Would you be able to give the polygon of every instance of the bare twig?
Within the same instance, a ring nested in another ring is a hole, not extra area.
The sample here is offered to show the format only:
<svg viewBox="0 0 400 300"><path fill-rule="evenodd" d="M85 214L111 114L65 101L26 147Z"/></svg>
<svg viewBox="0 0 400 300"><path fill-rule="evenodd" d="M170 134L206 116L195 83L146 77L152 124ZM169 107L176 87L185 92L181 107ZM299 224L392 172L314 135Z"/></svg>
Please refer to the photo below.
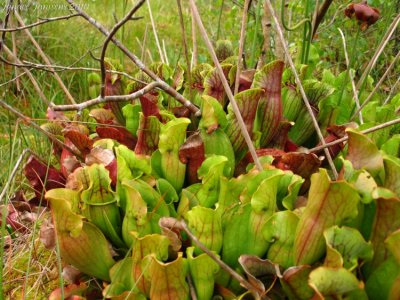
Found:
<svg viewBox="0 0 400 300"><path fill-rule="evenodd" d="M236 280L245 288L249 290L256 298L256 299L260 299L260 295L262 291L257 290L256 287L249 282L229 266L218 257L215 253L211 251L191 232L186 223L182 220L177 220L173 218L162 218L165 219L170 219L173 221L170 223L174 224L174 228L184 231L194 243L198 247L203 251L211 258L225 271L229 274Z"/></svg>
<svg viewBox="0 0 400 300"><path fill-rule="evenodd" d="M248 11L250 0L245 0L242 18L242 22L240 36L239 44L238 59L236 75L234 89L234 94L235 96L238 92L239 88L239 84L241 69L242 59L245 40L246 27L247 23Z"/></svg>
<svg viewBox="0 0 400 300"><path fill-rule="evenodd" d="M350 65L347 49L345 37L341 29L339 27L338 30L340 34L342 39L345 58L346 63L351 84L353 92L353 96L356 106L359 116L359 120L362 125L364 123L361 110L360 107L360 102L358 96L358 92L354 82L354 78Z"/></svg>
<svg viewBox="0 0 400 300"><path fill-rule="evenodd" d="M82 157L80 153L77 152L65 144L61 141L54 135L48 132L43 129L29 118L2 100L0 98L0 105L24 121L24 123L28 124L32 127L45 135L55 144L56 144L61 147L66 149L70 152L76 156L80 158Z"/></svg>
<svg viewBox="0 0 400 300"><path fill-rule="evenodd" d="M392 98L391 97L391 96L393 93L396 87L400 80L400 76L399 76L396 81L393 85L391 89L387 98L385 99L384 104L384 105L390 102ZM400 107L399 107L396 112L397 113L399 113L400 111Z"/></svg>
<svg viewBox="0 0 400 300"><path fill-rule="evenodd" d="M188 100L185 98L148 68L146 67L144 63L116 38L111 38L112 42L131 60L137 65L139 69L145 73L151 78L160 84L160 88L173 97L178 101L187 107L196 116L200 116L201 114L200 110ZM102 33L104 35L108 37L109 33L106 28L102 25L96 20L83 11L80 6L76 4L73 0L66 0L76 11L80 13L83 18L85 19Z"/></svg>
<svg viewBox="0 0 400 300"><path fill-rule="evenodd" d="M100 58L101 78L101 98L105 98L105 92L106 70L105 63L104 61L108 45L119 29L132 18L132 17L143 4L145 0L139 0L135 6L129 11L127 15L112 28L110 32L107 36L104 42L102 49Z"/></svg>
<svg viewBox="0 0 400 300"><path fill-rule="evenodd" d="M400 123L400 118L398 118L378 125L362 131L359 133L366 134L394 125L395 125ZM325 143L325 145L318 146L308 150L310 151L308 152L317 152L321 150L348 141L348 136L341 138L329 143Z"/></svg>
<svg viewBox="0 0 400 300"><path fill-rule="evenodd" d="M384 81L385 80L387 76L393 68L400 56L400 51L399 51L380 79L376 85L375 84L374 88L362 104L358 109L353 115L350 120L352 121L359 112L360 111L368 104L378 89Z"/></svg>
<svg viewBox="0 0 400 300"><path fill-rule="evenodd" d="M16 76L10 80L9 80L6 82L0 84L0 87L4 86L18 80L21 77L26 74L28 73L25 71L21 73Z"/></svg>
<svg viewBox="0 0 400 300"><path fill-rule="evenodd" d="M27 68L23 68L23 69L26 73L31 81L34 88L37 92L40 98L48 105L50 102L45 95L37 82L35 78L32 74ZM14 55L10 49L5 45L3 43L3 48L6 54L10 56L17 64L21 64L21 61L16 57ZM1 56L0 55L0 60L3 60Z"/></svg>
<svg viewBox="0 0 400 300"><path fill-rule="evenodd" d="M212 58L225 91L227 95L232 106L232 110L233 110L240 126L241 132L246 142L252 157L258 169L262 172L263 168L256 153L255 148L252 141L248 131L247 130L240 112L229 85L225 77L221 66L216 55L210 40L207 34L201 19L194 0L190 0L190 4L192 11L194 17L201 34Z"/></svg>
<svg viewBox="0 0 400 300"><path fill-rule="evenodd" d="M321 6L315 18L312 31L312 36L314 37L317 31L320 24L324 17L330 6L333 2L333 0L325 0Z"/></svg>
<svg viewBox="0 0 400 300"><path fill-rule="evenodd" d="M35 63L28 61L24 61L23 63L21 62L18 64L10 62L6 63L20 68L28 68L40 70L47 72L53 72L74 71L84 71L101 72L100 68L78 67L64 66L51 64L53 65L48 65ZM138 82L145 83L141 81L140 81L134 77L125 72L118 71L112 70L106 70L107 73L116 74L118 74Z"/></svg>
<svg viewBox="0 0 400 300"><path fill-rule="evenodd" d="M32 35L28 29L23 29L24 32L29 38L39 54L45 62L46 64L51 65L50 59L49 59L35 39ZM55 69L50 69L53 73L54 76L59 85L64 92L68 99L70 103L74 104L75 102L74 98L73 97L68 89L64 84L62 80L58 74L54 72L54 70ZM18 21L22 26L25 26L23 20L16 10L15 9L14 14Z"/></svg>
<svg viewBox="0 0 400 300"><path fill-rule="evenodd" d="M284 51L290 66L295 78L296 83L299 89L307 109L311 117L316 131L319 139L322 145L326 145L324 138L320 129L318 123L303 87L295 66L292 59L284 37L283 32L275 12L273 8L270 0L266 0L265 4L267 5L270 11L272 17L276 25L277 31L278 31L278 35L282 44ZM323 148L328 161L333 173L335 181L338 177L338 174L329 151L327 148Z"/></svg>
<svg viewBox="0 0 400 300"><path fill-rule="evenodd" d="M181 2L181 0L177 0L178 11L179 15L180 24L181 28L182 42L184 48L184 52L186 63L187 68L188 80L189 98L192 99L192 87L191 70L191 66L188 49L187 42L185 26L183 16Z"/></svg>
<svg viewBox="0 0 400 300"><path fill-rule="evenodd" d="M395 31L400 21L400 14L398 14L394 19L389 27L386 32L382 40L375 53L369 62L362 75L357 84L357 88L360 89L360 88L364 82L369 73L375 65L379 57L390 40L391 37Z"/></svg>
<svg viewBox="0 0 400 300"><path fill-rule="evenodd" d="M131 94L127 95L122 95L99 97L78 104L64 105L49 105L55 111L81 111L85 108L104 103L117 102L122 102L136 99L140 97L158 87L160 87L160 82L152 82L143 88Z"/></svg>
<svg viewBox="0 0 400 300"><path fill-rule="evenodd" d="M157 31L153 17L152 12L151 6L150 5L150 1L147 1L147 4L150 18L152 26L153 32L155 39L156 43L159 53L161 61L165 64L166 63L161 47L158 37Z"/></svg>
<svg viewBox="0 0 400 300"><path fill-rule="evenodd" d="M0 27L0 32L13 32L31 28L36 27L42 25L46 23L62 20L66 20L75 17L80 16L79 12L74 14L71 14L69 15L51 18L47 18L43 19L40 21L28 25L24 25L20 27L13 28L9 28L1 29Z"/></svg>

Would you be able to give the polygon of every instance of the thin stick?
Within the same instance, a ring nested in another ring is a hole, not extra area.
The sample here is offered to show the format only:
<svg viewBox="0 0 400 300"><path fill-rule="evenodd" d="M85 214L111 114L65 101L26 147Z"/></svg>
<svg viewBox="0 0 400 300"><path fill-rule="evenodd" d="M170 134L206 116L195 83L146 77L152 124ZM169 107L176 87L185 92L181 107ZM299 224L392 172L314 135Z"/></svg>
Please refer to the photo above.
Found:
<svg viewBox="0 0 400 300"><path fill-rule="evenodd" d="M49 105L55 111L81 111L86 108L96 105L104 103L118 102L122 102L136 99L151 91L156 88L160 86L160 82L152 82L143 88L131 94L127 95L122 95L99 97L78 104L64 105Z"/></svg>
<svg viewBox="0 0 400 300"><path fill-rule="evenodd" d="M314 25L313 23L312 37L314 37L320 24L324 17L330 6L333 2L333 0L325 0L318 12L315 18Z"/></svg>
<svg viewBox="0 0 400 300"><path fill-rule="evenodd" d="M319 10L319 0L316 0L315 8L314 11L312 19L312 27L311 32L313 32L313 28L315 27L317 20L317 18ZM311 39L313 36L312 34L312 36Z"/></svg>
<svg viewBox="0 0 400 300"><path fill-rule="evenodd" d="M393 93L395 89L397 84L398 84L400 80L400 76L399 76L396 81L392 87L390 92L387 98L385 99L384 104L384 105L390 102L392 98L390 98ZM400 112L400 108L398 108L396 112L397 113L399 113Z"/></svg>
<svg viewBox="0 0 400 300"><path fill-rule="evenodd" d="M26 29L32 28L47 23L62 20L66 20L75 17L80 16L79 12L74 14L71 14L69 15L51 18L46 18L42 20L32 24L26 25L20 27L12 28L4 28L6 29L0 28L0 32L11 32L20 31ZM15 10L14 10L15 12L17 11Z"/></svg>
<svg viewBox="0 0 400 300"><path fill-rule="evenodd" d="M167 93L173 97L178 101L184 105L197 117L201 116L201 111L194 105L180 94L173 88L160 78L156 74L146 67L144 63L116 38L111 38L112 42L132 61L137 65L140 70L147 74L151 78L159 83L161 88ZM109 33L106 28L102 25L96 20L83 11L80 6L76 4L73 0L64 0L67 2L85 19L102 33L104 35L108 37Z"/></svg>
<svg viewBox="0 0 400 300"><path fill-rule="evenodd" d="M398 118L378 125L362 131L359 133L366 134L394 125L400 123L400 118ZM329 143L325 143L325 145L318 146L308 150L310 151L308 152L317 152L321 150L335 145L340 144L348 140L348 136L344 137Z"/></svg>
<svg viewBox="0 0 400 300"><path fill-rule="evenodd" d="M185 27L182 10L181 1L182 0L177 0L178 11L179 15L180 24L181 28L182 42L184 49L184 53L187 67L188 81L189 94L189 98L192 99L192 85L191 70L191 66L188 49L187 44L186 32Z"/></svg>
<svg viewBox="0 0 400 300"><path fill-rule="evenodd" d="M304 102L309 113L311 117L316 131L320 141L322 145L326 145L324 138L318 124L316 117L315 117L308 99L301 82L287 46L281 27L275 12L270 1L271 0L267 0L265 2L269 9L272 17L276 25L279 37L293 74L295 78L297 86L298 86ZM326 147L324 151L328 161L333 173L335 181L338 177L338 174L329 151Z"/></svg>
<svg viewBox="0 0 400 300"><path fill-rule="evenodd" d="M338 30L341 36L343 44L344 53L345 55L345 59L352 87L353 95L354 100L357 108L357 111L359 115L359 120L362 125L364 123L362 114L361 109L360 102L358 96L358 92L354 82L354 78L350 65L350 63L347 50L345 37L344 34L340 28L338 28Z"/></svg>
<svg viewBox="0 0 400 300"><path fill-rule="evenodd" d="M156 28L152 13L152 10L150 5L150 1L146 1L147 3L149 14L152 26L153 32L155 39L156 43L159 53L161 61L165 64L166 62L164 58L163 54L158 37Z"/></svg>
<svg viewBox="0 0 400 300"><path fill-rule="evenodd" d="M40 46L32 35L28 29L24 29L23 31L29 38L39 54L45 62L46 64L51 65L50 59L48 58ZM50 69L53 73L54 76L60 87L61 87L70 103L72 104L76 103L73 97L68 89L64 84L62 80L58 74L54 72L54 69ZM16 10L15 9L14 13L19 23L23 26L25 26L23 20Z"/></svg>
<svg viewBox="0 0 400 300"><path fill-rule="evenodd" d="M385 34L373 57L372 58L369 62L362 75L357 84L357 88L360 89L361 86L368 75L369 73L375 65L379 57L390 40L391 37L398 25L400 21L400 14L398 14L394 19Z"/></svg>
<svg viewBox="0 0 400 300"><path fill-rule="evenodd" d="M7 103L0 99L0 105L15 115L20 118L26 123L37 130L45 135L55 144L56 144L61 147L66 149L73 154L78 157L81 158L81 154L77 152L62 142L54 135L46 131L34 122L28 117L24 115L14 108L7 104Z"/></svg>
<svg viewBox="0 0 400 300"><path fill-rule="evenodd" d="M214 260L220 267L231 275L235 279L244 287L250 291L258 300L262 291L258 291L255 286L254 286L234 270L219 258L218 258L216 254L211 251L192 233L189 229L186 223L182 220L180 221L176 220L176 224L175 228L183 230L196 245L198 247Z"/></svg>
<svg viewBox="0 0 400 300"><path fill-rule="evenodd" d="M193 0L189 0L192 11L198 27L215 65L221 81L222 81L223 86L226 93L232 106L232 108L238 121L242 134L246 142L252 157L258 169L262 172L263 168L256 153L255 149L248 131L247 130L234 97L227 81L225 77L221 66L219 62L210 40L207 34L199 14L196 6Z"/></svg>
<svg viewBox="0 0 400 300"><path fill-rule="evenodd" d="M378 89L384 81L385 80L387 76L393 68L400 56L400 50L382 76L377 84L376 84L374 88L365 100L360 107L353 115L350 120L352 121L359 112L360 111L368 104Z"/></svg>
<svg viewBox="0 0 400 300"><path fill-rule="evenodd" d="M1 84L0 83L0 87L4 86L18 80L21 77L27 73L25 71L19 74L10 80Z"/></svg>
<svg viewBox="0 0 400 300"><path fill-rule="evenodd" d="M234 94L235 96L238 92L239 88L239 84L241 69L242 58L243 54L243 50L245 41L245 37L247 21L248 13L248 9L250 2L250 0L245 0L242 18L242 22L240 36L239 44L238 59L236 75L235 82L234 90Z"/></svg>
<svg viewBox="0 0 400 300"><path fill-rule="evenodd" d="M129 21L136 12L143 4L145 0L139 0L135 6L129 11L127 15L112 28L110 32L107 36L104 42L102 49L100 58L101 74L101 98L105 98L105 91L106 83L105 85L106 77L106 69L104 60L109 42L110 42L117 32L123 25Z"/></svg>
<svg viewBox="0 0 400 300"><path fill-rule="evenodd" d="M37 92L40 98L48 105L50 102L45 95L39 85L35 78L32 74L27 68L23 68L30 80L31 81L34 88ZM10 49L4 44L3 43L3 48L6 54L10 56L13 60L19 64L21 64L21 61L16 57L14 55Z"/></svg>

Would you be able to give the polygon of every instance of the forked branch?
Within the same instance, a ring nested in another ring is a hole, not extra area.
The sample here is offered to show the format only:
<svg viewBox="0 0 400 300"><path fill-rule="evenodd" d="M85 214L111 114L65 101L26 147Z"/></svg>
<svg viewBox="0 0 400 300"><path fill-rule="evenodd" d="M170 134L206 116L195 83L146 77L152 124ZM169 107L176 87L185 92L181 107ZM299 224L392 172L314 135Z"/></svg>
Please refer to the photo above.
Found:
<svg viewBox="0 0 400 300"><path fill-rule="evenodd" d="M167 93L189 109L193 113L197 116L201 115L199 108L194 105L159 77L152 71L134 54L124 45L120 41L114 37L112 37L111 40L129 59L137 65L139 69L148 75L148 76L159 84L161 89L162 89ZM78 5L72 0L65 0L70 4L72 8L76 11L85 19L96 28L105 36L109 36L110 32L101 24L95 19L89 15Z"/></svg>
<svg viewBox="0 0 400 300"><path fill-rule="evenodd" d="M100 58L101 72L101 98L105 98L105 91L106 71L105 62L104 62L107 49L108 45L111 40L115 35L120 28L130 20L132 19L132 17L143 4L146 0L139 0L137 4L130 10L126 16L113 27L111 31L106 38L106 39L103 45Z"/></svg>

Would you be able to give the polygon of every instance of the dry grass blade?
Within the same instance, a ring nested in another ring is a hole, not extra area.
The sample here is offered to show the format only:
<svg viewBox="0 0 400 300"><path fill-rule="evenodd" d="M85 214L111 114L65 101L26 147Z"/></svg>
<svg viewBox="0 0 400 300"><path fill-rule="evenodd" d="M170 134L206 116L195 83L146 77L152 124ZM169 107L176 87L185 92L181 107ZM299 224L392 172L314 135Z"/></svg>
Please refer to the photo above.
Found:
<svg viewBox="0 0 400 300"><path fill-rule="evenodd" d="M151 4L150 6L150 1L147 1L147 4L150 18L152 26L153 32L158 50L159 52L160 58L162 62L163 63L165 64L166 62L165 57L164 57L158 37L157 31L153 17L152 13Z"/></svg>
<svg viewBox="0 0 400 300"><path fill-rule="evenodd" d="M357 87L359 90L365 80L369 73L375 65L378 60L379 57L390 40L397 27L400 22L400 14L398 14L394 19L389 27L386 32L382 40L375 53L369 62L357 84Z"/></svg>
<svg viewBox="0 0 400 300"><path fill-rule="evenodd" d="M231 104L236 117L240 126L241 132L245 140L250 152L253 159L258 169L262 172L263 168L259 160L254 147L253 143L244 123L243 119L241 115L238 107L228 83L225 77L221 66L219 62L214 49L204 27L194 0L190 0L190 4L194 18L210 54L212 58L225 91L228 97Z"/></svg>
<svg viewBox="0 0 400 300"><path fill-rule="evenodd" d="M240 36L239 44L238 59L236 75L235 79L234 94L235 96L238 92L239 88L239 83L241 70L243 51L245 39L247 21L248 11L250 0L246 0L244 4L241 29Z"/></svg>
<svg viewBox="0 0 400 300"><path fill-rule="evenodd" d="M345 56L346 65L348 70L347 70L349 75L352 87L353 93L353 97L356 104L358 114L360 123L362 124L364 123L361 110L360 102L358 96L358 92L354 82L354 78L350 65L347 49L345 37L343 32L339 27L338 30L340 34L342 39L344 52Z"/></svg>
<svg viewBox="0 0 400 300"><path fill-rule="evenodd" d="M309 113L311 117L316 131L319 139L322 145L325 146L326 144L320 128L319 127L318 122L313 112L310 104L299 77L296 68L292 59L284 37L282 29L280 25L277 17L270 0L266 0L266 4L270 11L277 28L278 34L288 61L295 78L298 87L302 96L304 102ZM331 169L333 173L335 181L338 177L338 174L333 162L332 158L328 149L326 147L323 148Z"/></svg>
<svg viewBox="0 0 400 300"><path fill-rule="evenodd" d="M184 22L182 9L181 2L180 0L177 0L177 4L178 8L179 18L181 29L182 41L187 68L188 85L189 91L189 96L191 100L192 98L192 85L191 70L191 66L188 49L187 42L185 26Z"/></svg>
<svg viewBox="0 0 400 300"><path fill-rule="evenodd" d="M80 14L76 13L75 14L71 14L69 15L51 18L47 18L37 22L19 27L13 28L0 28L0 32L13 32L31 28L43 25L43 24L51 22L63 20L67 20L74 17L80 16Z"/></svg>
<svg viewBox="0 0 400 300"><path fill-rule="evenodd" d="M399 51L385 72L382 76L378 83L376 84L374 88L357 111L355 112L351 118L351 121L354 120L354 119L359 112L368 104L378 89L384 81L388 75L395 65L400 56L400 52ZM386 104L386 100L385 103L383 104Z"/></svg>

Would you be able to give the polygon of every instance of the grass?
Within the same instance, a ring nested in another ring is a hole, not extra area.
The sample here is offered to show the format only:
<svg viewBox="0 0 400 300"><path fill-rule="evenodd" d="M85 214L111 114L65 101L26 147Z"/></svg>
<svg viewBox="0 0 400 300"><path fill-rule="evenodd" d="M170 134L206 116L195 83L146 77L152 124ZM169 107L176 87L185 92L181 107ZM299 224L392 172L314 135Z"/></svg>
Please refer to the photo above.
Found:
<svg viewBox="0 0 400 300"><path fill-rule="evenodd" d="M21 299L23 294L26 299L45 299L50 291L59 286L58 277L59 273L55 251L46 250L38 240L37 229L34 233L16 236L11 247L0 250L3 258L3 291L8 299ZM98 58L104 37L83 20L75 19L51 23L32 29L32 34L55 65L73 65L99 68L98 63L89 54L89 50ZM337 27L344 28L349 45L355 44L360 51L354 54L355 69L359 70L372 55L375 49L369 45L380 40L395 13L394 1L373 1L375 5L380 5L382 15L387 16L381 19L375 27L361 33L356 43L355 26L340 14L332 26L324 28L317 38L317 49L335 60L321 62L328 68L336 67L338 71L342 71L344 58ZM9 179L12 168L24 148L29 148L43 158L51 157L51 146L46 138L4 110L0 109L0 170L0 191ZM199 1L202 18L210 36L215 40L217 35L222 39L230 39L236 50L238 42L241 9L230 1L219 0ZM176 0L151 0L151 6L160 42L165 44L166 52L171 65L184 62ZM47 106L39 98L26 76L20 77L21 91L17 92L14 84L1 85L15 76L14 68L0 64L0 97L41 125L45 120ZM130 22L116 36L134 53L141 55L143 45L146 50L143 59L148 64L153 60L158 61L159 57L146 5L137 13L144 18ZM114 16L119 20L131 5L131 1L123 0L89 0L87 8L88 12L109 28L115 23ZM245 52L253 65L260 53L262 32L259 26L262 9L253 7L249 22ZM65 71L59 74L77 102L88 99L87 72ZM65 102L65 97L51 73L31 70L49 101L58 104ZM16 33L18 53L22 59L38 63L42 63L29 40L21 33ZM28 198L32 194L21 171L19 171L1 204L6 204L15 191L24 190ZM35 21L39 17L51 17L68 14L66 11L41 9L28 13L22 12L26 25ZM386 51L371 74L377 81L390 60L392 53ZM111 44L106 55L121 60L127 71L134 71L134 66ZM300 1L294 1L292 8L292 19L300 19L304 17L304 11ZM191 42L191 21L189 17L188 7L184 5L185 24L190 48ZM199 63L210 60L199 36ZM299 43L302 34L301 30L291 34L291 45ZM224 6L221 17L222 23L218 24L221 5L224 1ZM389 78L386 85L390 87L397 78ZM53 4L65 3L61 0L46 1ZM38 220L39 224L46 215L41 215ZM27 260L31 258L27 275ZM21 290L25 281L27 290ZM147 35L145 46L143 43L146 31ZM0 18L5 17L2 10ZM4 227L1 233L5 236ZM330 17L335 12L333 8Z"/></svg>

